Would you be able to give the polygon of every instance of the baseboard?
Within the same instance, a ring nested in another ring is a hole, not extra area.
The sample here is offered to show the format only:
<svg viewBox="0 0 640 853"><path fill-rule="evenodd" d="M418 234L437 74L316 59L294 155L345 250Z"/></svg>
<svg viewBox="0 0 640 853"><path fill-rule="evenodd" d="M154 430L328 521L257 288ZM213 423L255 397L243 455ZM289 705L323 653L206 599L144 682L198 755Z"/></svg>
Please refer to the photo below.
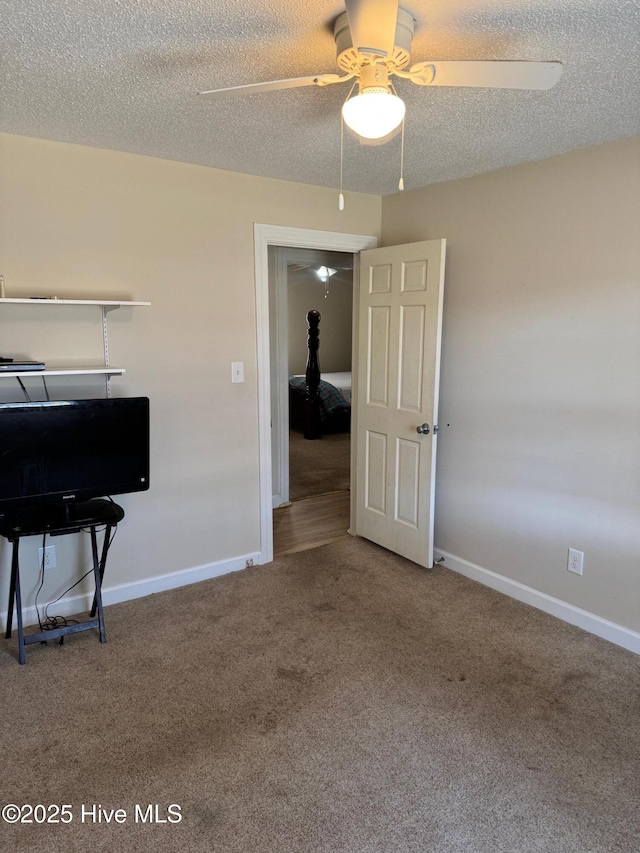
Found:
<svg viewBox="0 0 640 853"><path fill-rule="evenodd" d="M185 586L205 580L211 579L261 563L261 554L257 552L237 557L137 581L110 587L105 585L102 589L103 605L110 605ZM50 608L51 614L68 617L89 609L93 599L93 592L66 597ZM39 623L35 606L23 608L23 624L27 626ZM6 631L7 609L0 612L0 623L2 632ZM16 618L14 613L13 623L16 630ZM43 605L39 608L42 616Z"/></svg>
<svg viewBox="0 0 640 853"><path fill-rule="evenodd" d="M640 633L610 621L506 577L436 548L434 552L434 560L444 557L444 566L469 578L515 599L532 606L595 635L635 653L640 655Z"/></svg>
<svg viewBox="0 0 640 853"><path fill-rule="evenodd" d="M273 497L273 509L280 509L292 506L291 500L283 500L281 496L279 495Z"/></svg>
<svg viewBox="0 0 640 853"><path fill-rule="evenodd" d="M454 571L506 595L534 607L637 654L640 654L640 633L617 624L473 563L436 548L434 552L434 559L444 558L444 565ZM103 587L103 603L107 605L119 603L221 576L262 562L260 552L237 557L112 587ZM55 605L55 614L66 617L88 609L94 593L65 597ZM35 606L23 609L23 619L25 626L37 624L38 619ZM0 625L3 632L6 628L7 610L0 612Z"/></svg>

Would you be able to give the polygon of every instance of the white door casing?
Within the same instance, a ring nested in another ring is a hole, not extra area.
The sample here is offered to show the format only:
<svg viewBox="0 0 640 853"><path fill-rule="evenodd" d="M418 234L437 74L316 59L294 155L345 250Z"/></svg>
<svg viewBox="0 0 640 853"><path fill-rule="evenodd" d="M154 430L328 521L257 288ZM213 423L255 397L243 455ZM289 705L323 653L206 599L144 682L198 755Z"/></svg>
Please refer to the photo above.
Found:
<svg viewBox="0 0 640 853"><path fill-rule="evenodd" d="M358 344L355 533L368 539L425 567L433 566L433 537L436 447L437 437L433 428L437 420L445 254L445 239L416 243L361 252ZM426 423L430 426L427 434L419 434L416 429Z"/></svg>

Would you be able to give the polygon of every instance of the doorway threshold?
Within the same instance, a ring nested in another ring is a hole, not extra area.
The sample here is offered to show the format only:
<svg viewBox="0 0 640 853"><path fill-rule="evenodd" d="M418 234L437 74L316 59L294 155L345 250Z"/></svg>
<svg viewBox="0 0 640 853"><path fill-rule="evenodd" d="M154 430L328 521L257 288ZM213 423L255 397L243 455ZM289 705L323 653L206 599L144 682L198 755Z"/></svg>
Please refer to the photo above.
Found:
<svg viewBox="0 0 640 853"><path fill-rule="evenodd" d="M273 512L274 557L282 556L316 548L349 537L350 511L350 492L345 490L315 496L295 501L289 506L277 508Z"/></svg>

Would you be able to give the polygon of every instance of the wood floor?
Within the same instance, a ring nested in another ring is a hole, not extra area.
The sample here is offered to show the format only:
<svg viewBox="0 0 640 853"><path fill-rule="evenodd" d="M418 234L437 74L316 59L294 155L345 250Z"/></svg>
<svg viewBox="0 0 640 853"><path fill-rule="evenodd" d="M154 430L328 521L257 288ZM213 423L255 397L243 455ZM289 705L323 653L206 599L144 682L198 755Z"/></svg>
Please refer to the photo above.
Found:
<svg viewBox="0 0 640 853"><path fill-rule="evenodd" d="M347 537L350 518L349 511L350 491L340 491L312 497L302 500L294 501L290 506L276 509L273 513L274 557L311 549Z"/></svg>

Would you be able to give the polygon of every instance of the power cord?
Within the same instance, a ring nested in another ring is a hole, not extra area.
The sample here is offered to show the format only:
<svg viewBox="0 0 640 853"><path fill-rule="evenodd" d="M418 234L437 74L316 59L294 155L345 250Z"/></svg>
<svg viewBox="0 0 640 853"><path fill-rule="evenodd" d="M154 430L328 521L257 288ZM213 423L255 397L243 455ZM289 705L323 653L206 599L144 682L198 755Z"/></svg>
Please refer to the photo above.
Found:
<svg viewBox="0 0 640 853"><path fill-rule="evenodd" d="M32 402L31 398L25 386L20 378L21 377L16 377L17 380L24 394L25 398L27 402Z"/></svg>
<svg viewBox="0 0 640 853"><path fill-rule="evenodd" d="M65 590L53 601L45 605L44 609L43 618L41 618L38 605L38 596L44 584L44 570L46 535L44 532L42 540L42 558L40 564L40 583L35 598L35 604L39 627L41 631L53 630L56 628L79 623L74 619L68 619L60 615L49 616L48 609L57 603L93 572L93 566L89 569L74 583ZM117 533L117 524L114 524L112 533L108 542L103 547L103 555L105 559ZM96 528L96 533L106 531L107 526ZM58 646L62 646L64 642L64 635L59 638ZM81 532L90 532L91 528L81 528ZM108 499L113 503L112 498ZM48 641L43 641L44 645Z"/></svg>

